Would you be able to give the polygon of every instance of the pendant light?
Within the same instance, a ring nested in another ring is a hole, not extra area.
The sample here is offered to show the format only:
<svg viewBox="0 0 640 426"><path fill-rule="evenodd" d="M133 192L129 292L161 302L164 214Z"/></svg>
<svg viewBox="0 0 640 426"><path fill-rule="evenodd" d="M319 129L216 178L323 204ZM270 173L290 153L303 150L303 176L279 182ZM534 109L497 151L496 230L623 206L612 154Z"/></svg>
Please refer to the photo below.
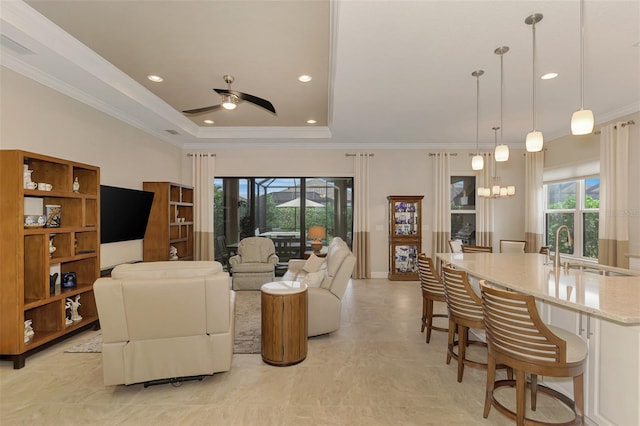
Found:
<svg viewBox="0 0 640 426"><path fill-rule="evenodd" d="M503 102L504 82L503 55L509 51L509 46L503 46L495 49L494 53L500 55L500 124L500 144L495 146L495 150L494 157L496 162L503 162L508 161L509 157L509 149L508 145L503 144L502 140L503 114Z"/></svg>
<svg viewBox="0 0 640 426"><path fill-rule="evenodd" d="M542 132L536 130L536 48L535 25L543 19L543 15L537 13L526 17L525 23L532 26L532 72L532 88L533 92L532 97L533 101L532 106L532 131L527 134L526 139L526 150L529 152L538 152L542 150L544 141Z"/></svg>
<svg viewBox="0 0 640 426"><path fill-rule="evenodd" d="M514 196L516 192L516 188L515 185L501 186L500 183L500 178L497 173L498 163L496 162L494 169L493 174L490 185L486 187L478 187L477 192L478 196L484 198L504 198ZM501 128L497 126L492 128L494 132L494 145L497 146L497 131Z"/></svg>
<svg viewBox="0 0 640 426"><path fill-rule="evenodd" d="M471 75L476 78L476 142L476 153L472 160L472 170L477 171L482 170L484 166L484 161L483 156L479 154L478 149L479 151L479 98L479 77L484 74L484 70L475 70Z"/></svg>
<svg viewBox="0 0 640 426"><path fill-rule="evenodd" d="M593 131L594 123L594 115L592 111L584 109L584 0L580 0L580 62L581 72L580 76L581 94L581 101L580 110L573 113L571 121L571 131L573 135L583 135L591 133Z"/></svg>

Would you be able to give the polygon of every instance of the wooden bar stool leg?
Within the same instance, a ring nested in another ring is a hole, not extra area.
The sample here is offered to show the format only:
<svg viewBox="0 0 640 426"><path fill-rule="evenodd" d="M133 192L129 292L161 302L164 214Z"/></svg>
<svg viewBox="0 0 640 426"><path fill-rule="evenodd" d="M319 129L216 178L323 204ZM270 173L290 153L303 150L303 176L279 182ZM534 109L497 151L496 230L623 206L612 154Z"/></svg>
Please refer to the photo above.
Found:
<svg viewBox="0 0 640 426"><path fill-rule="evenodd" d="M485 400L484 405L483 418L487 418L491 407L495 382L496 363L494 358L489 354L487 361L487 376L486 389Z"/></svg>
<svg viewBox="0 0 640 426"><path fill-rule="evenodd" d="M432 329L433 313L434 304L432 299L428 299L426 303L426 312L427 326L426 343L430 342L431 333Z"/></svg>
<svg viewBox="0 0 640 426"><path fill-rule="evenodd" d="M535 374L531 374L530 387L531 385L531 407L532 411L536 411L537 401L537 392L538 388L537 379L537 375Z"/></svg>
<svg viewBox="0 0 640 426"><path fill-rule="evenodd" d="M574 402L575 405L574 408L576 419L576 423L583 425L584 423L584 397L583 378L583 374L577 375L579 376L574 376L573 380Z"/></svg>
<svg viewBox="0 0 640 426"><path fill-rule="evenodd" d="M455 330L456 324L451 320L449 321L448 342L448 348L446 360L446 364L449 365L452 357L452 353L455 341Z"/></svg>
<svg viewBox="0 0 640 426"><path fill-rule="evenodd" d="M516 370L516 418L517 426L525 426L525 413L526 407L525 400L526 380L526 376L524 370Z"/></svg>
<svg viewBox="0 0 640 426"><path fill-rule="evenodd" d="M466 350L468 335L467 333L468 331L467 327L458 324L458 337L459 341L458 346L458 370L457 381L462 382L464 370L464 362L466 355Z"/></svg>
<svg viewBox="0 0 640 426"><path fill-rule="evenodd" d="M421 329L421 333L424 332L426 322L427 316L428 318L427 309L428 301L423 295L422 319ZM427 342L428 344L428 339Z"/></svg>

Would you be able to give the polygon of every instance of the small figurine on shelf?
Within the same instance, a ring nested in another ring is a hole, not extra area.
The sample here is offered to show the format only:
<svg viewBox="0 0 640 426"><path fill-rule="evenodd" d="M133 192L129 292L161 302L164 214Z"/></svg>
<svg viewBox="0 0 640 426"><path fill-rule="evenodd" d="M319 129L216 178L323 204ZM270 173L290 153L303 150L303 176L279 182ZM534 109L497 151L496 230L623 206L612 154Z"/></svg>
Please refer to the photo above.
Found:
<svg viewBox="0 0 640 426"><path fill-rule="evenodd" d="M176 247L171 245L169 255L170 253L170 260L178 260L178 251Z"/></svg>
<svg viewBox="0 0 640 426"><path fill-rule="evenodd" d="M65 305L65 326L67 326L67 327L73 324L73 322L71 318L71 313L69 317L66 316L66 310L70 310L71 308L71 303L68 298Z"/></svg>
<svg viewBox="0 0 640 426"><path fill-rule="evenodd" d="M75 179L73 183L72 188L74 193L78 193L80 188L80 183L79 185L78 177L75 177Z"/></svg>
<svg viewBox="0 0 640 426"><path fill-rule="evenodd" d="M71 317L71 321L75 323L76 322L78 322L82 320L82 316L79 315L78 310L79 306L81 305L79 301L80 297L80 295L76 295L75 300L68 298L66 300L69 304L70 302Z"/></svg>
<svg viewBox="0 0 640 426"><path fill-rule="evenodd" d="M24 322L24 343L29 343L32 339L35 333L32 326L32 320L30 319L25 321Z"/></svg>

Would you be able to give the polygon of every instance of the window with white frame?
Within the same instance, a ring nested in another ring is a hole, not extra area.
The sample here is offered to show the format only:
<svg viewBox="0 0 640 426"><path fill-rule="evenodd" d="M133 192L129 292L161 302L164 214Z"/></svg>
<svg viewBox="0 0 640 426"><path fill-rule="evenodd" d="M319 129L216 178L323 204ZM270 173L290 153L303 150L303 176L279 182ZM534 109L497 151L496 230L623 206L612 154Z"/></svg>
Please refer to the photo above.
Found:
<svg viewBox="0 0 640 426"><path fill-rule="evenodd" d="M476 176L451 176L450 197L451 203L450 207L451 213L451 239L459 239L466 245L476 245L475 235L476 225L476 199L475 194L476 180Z"/></svg>
<svg viewBox="0 0 640 426"><path fill-rule="evenodd" d="M571 255L575 257L591 259L598 259L598 229L600 196L599 192L600 186L600 178L596 176L585 178L567 180L544 184L545 198L545 224L546 244L550 246L553 252L555 248L556 231L559 226L566 225L570 230L573 240L573 245L569 245L565 234L561 233L559 244L560 253Z"/></svg>

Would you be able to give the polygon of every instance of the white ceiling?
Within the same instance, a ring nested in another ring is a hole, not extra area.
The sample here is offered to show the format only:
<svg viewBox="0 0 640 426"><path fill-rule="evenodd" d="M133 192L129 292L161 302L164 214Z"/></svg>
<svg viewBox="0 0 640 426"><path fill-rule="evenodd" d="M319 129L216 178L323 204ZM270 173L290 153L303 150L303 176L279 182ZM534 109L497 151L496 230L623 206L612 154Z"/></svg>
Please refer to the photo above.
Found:
<svg viewBox="0 0 640 426"><path fill-rule="evenodd" d="M544 19L536 26L537 76L549 71L559 72L559 78L543 81L537 78L536 126L548 140L568 134L571 114L580 107L580 4L578 0L533 1L337 0L206 0L106 1L46 0L24 2L1 0L2 64L178 146L206 148L229 145L273 146L382 147L474 148L476 132L476 81L470 72L481 68L479 129L481 146L493 147L494 134L491 128L500 124L500 58L493 51L504 44L511 49L504 57L503 139L513 148L524 148L524 136L532 129L532 30L523 20L533 13L543 13ZM585 0L585 107L593 110L598 124L640 110L640 1ZM188 118L179 111L218 104L220 97L211 88L226 88L222 75L235 75L233 89L270 100L278 111L275 115L245 102L233 111L220 110ZM149 73L162 75L164 82L157 84L145 79ZM313 80L305 85L296 80L299 74L312 74ZM319 121L314 126L305 123L310 117ZM204 125L203 119L215 120L215 125Z"/></svg>

